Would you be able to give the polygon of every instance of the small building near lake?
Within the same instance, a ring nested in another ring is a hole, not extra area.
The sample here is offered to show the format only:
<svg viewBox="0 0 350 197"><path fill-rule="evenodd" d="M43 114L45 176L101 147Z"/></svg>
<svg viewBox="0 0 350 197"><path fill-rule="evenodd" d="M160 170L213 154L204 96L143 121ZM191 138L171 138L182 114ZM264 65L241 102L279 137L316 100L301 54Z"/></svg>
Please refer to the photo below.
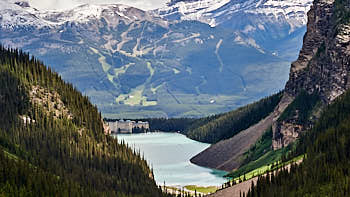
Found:
<svg viewBox="0 0 350 197"><path fill-rule="evenodd" d="M137 121L126 120L126 121L121 119L114 122L108 122L108 124L110 128L112 133L123 133L127 134L129 133L133 133L134 130L145 132L149 130L149 123L147 122L139 121L135 122Z"/></svg>

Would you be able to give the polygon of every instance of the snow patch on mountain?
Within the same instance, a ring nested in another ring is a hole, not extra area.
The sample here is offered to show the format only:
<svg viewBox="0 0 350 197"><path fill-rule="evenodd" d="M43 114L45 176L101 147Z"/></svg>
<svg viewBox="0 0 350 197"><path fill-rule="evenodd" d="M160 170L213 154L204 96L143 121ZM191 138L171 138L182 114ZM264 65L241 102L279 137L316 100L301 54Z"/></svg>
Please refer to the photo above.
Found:
<svg viewBox="0 0 350 197"><path fill-rule="evenodd" d="M307 17L306 15L312 4L312 0L201 0L199 1L181 1L176 3L172 3L165 7L152 11L154 15L159 15L165 18L175 20L195 20L207 23L212 26L217 26L228 20L234 20L234 14L250 14L269 17L272 20L286 20L293 30L298 27L305 26L307 21ZM261 25L259 29L262 29Z"/></svg>
<svg viewBox="0 0 350 197"><path fill-rule="evenodd" d="M103 14L111 16L124 18L128 20L135 20L139 18L133 19L131 19L131 18L127 16L127 12L130 7L123 5L114 4L112 5L94 5L86 4L77 7L73 9L64 11L50 11L40 12L39 15L42 18L53 24L59 25L68 22L86 23L90 20L95 19L99 19L101 18Z"/></svg>
<svg viewBox="0 0 350 197"><path fill-rule="evenodd" d="M46 26L47 26L47 23L43 20L37 17L36 15L39 11L34 8L30 7L28 2L24 1L2 0L0 2L0 24L2 28L11 29L12 29L18 26L25 26L29 25L34 27L39 28Z"/></svg>
<svg viewBox="0 0 350 197"><path fill-rule="evenodd" d="M135 21L151 20L160 21L144 11L136 8L118 4L107 4L97 5L87 4L81 5L69 10L60 11L54 10L38 10L31 7L27 1L1 0L0 3L0 26L5 29L14 29L20 27L32 27L39 29L44 27L53 28L64 24L68 22L81 23L87 23L92 20L99 20L104 17L108 21L117 22L122 19L126 24ZM168 25L165 22L158 22L164 26Z"/></svg>
<svg viewBox="0 0 350 197"><path fill-rule="evenodd" d="M176 3L170 4L168 4L168 6L152 11L151 11L154 15L158 15L163 17L166 18L182 20L195 20L206 23L210 24L212 26L216 26L216 22L210 17L212 12L222 7L230 2L230 0L202 0L198 1L181 1Z"/></svg>
<svg viewBox="0 0 350 197"><path fill-rule="evenodd" d="M291 28L290 32L291 31L294 31L297 27L305 26L307 22L307 14L305 14L309 11L312 4L312 1L308 0L269 0L264 3L259 4L255 9L244 10L245 13L265 15L276 19L285 18L286 20L289 24Z"/></svg>
<svg viewBox="0 0 350 197"><path fill-rule="evenodd" d="M246 15L253 15L266 17L266 21L286 21L290 27L290 32L299 27L306 25L307 19L306 14L312 4L312 0L209 0L187 1L174 1L162 8L147 12L128 6L117 4L109 4L97 5L87 4L79 6L69 10L59 11L50 10L46 11L38 10L29 6L28 1L4 0L0 0L0 25L4 28L14 28L20 26L25 26L30 25L37 28L57 26L67 22L84 23L94 19L99 19L103 17L108 17L114 20L123 20L128 23L138 20L152 20L159 17L163 18L163 24L167 20L194 20L206 23L213 27L217 26L228 21L236 20L237 14ZM249 31L253 28L261 30L266 29L262 23L257 27L248 26L244 31Z"/></svg>

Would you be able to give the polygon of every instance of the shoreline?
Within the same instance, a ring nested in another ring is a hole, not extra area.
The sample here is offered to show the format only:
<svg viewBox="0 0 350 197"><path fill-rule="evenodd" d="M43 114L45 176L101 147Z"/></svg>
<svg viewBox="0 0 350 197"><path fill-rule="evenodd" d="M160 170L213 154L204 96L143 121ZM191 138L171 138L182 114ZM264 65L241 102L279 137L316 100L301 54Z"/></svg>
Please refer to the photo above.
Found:
<svg viewBox="0 0 350 197"><path fill-rule="evenodd" d="M213 194L221 188L218 186L205 186L191 185L181 186L177 185L171 186L165 186L165 190L164 187L164 186L157 185L159 186L157 187L161 187L163 192L165 191L168 193L177 195L178 194L182 194L199 195L203 196Z"/></svg>

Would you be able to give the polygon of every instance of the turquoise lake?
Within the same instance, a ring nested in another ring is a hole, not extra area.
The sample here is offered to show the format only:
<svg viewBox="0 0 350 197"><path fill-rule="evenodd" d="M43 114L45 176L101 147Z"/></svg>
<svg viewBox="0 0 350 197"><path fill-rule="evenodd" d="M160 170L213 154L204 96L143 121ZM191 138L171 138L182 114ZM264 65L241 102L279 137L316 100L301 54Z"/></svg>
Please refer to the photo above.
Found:
<svg viewBox="0 0 350 197"><path fill-rule="evenodd" d="M190 162L190 158L194 156L211 145L192 140L181 134L175 133L168 133L158 132L156 133L128 134L119 134L115 135L119 141L124 140L131 147L143 153L149 164L153 169L156 182L161 185L165 184L169 186L184 186L188 185L209 186L219 186L227 180L223 176L227 173L225 172L206 168L195 165Z"/></svg>

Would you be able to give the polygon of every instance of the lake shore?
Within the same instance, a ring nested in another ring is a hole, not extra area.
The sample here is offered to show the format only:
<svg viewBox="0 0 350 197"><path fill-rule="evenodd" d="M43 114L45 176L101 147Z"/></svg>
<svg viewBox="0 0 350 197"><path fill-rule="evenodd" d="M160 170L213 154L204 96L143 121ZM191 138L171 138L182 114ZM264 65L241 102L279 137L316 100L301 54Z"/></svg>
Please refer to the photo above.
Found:
<svg viewBox="0 0 350 197"><path fill-rule="evenodd" d="M143 155L153 170L155 179L157 184L163 186L164 184L168 186L177 186L184 187L190 185L195 185L204 187L213 186L220 186L228 180L223 176L227 174L227 172L201 167L191 163L190 158L210 146L210 144L203 143L192 140L186 137L185 135L177 133L151 132L152 133L129 134L119 134L115 135L119 141L123 141Z"/></svg>

